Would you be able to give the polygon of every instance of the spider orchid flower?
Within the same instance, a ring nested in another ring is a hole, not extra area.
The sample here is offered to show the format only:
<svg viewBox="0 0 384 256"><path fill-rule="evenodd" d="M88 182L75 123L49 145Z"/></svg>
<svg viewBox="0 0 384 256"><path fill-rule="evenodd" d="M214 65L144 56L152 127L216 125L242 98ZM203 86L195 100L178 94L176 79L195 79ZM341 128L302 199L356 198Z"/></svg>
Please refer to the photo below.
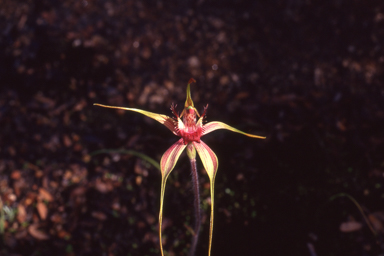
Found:
<svg viewBox="0 0 384 256"><path fill-rule="evenodd" d="M161 254L164 256L162 241L162 222L164 195L166 182L169 175L174 168L182 152L186 149L188 157L192 162L196 163L196 150L209 177L210 181L211 206L209 240L209 246L208 255L211 255L213 225L214 193L214 182L218 167L218 160L216 154L200 138L218 129L225 129L245 135L254 138L265 139L266 137L245 133L224 123L215 121L203 124L203 121L208 105L205 106L201 116L195 108L191 97L190 86L191 82L196 82L192 77L188 82L185 105L182 113L179 115L176 110L176 106L172 103L171 108L174 118L164 115L150 112L134 108L129 108L114 106L109 106L96 103L93 104L101 107L126 110L139 113L151 118L166 126L172 132L181 138L169 148L162 156L160 163L162 179L161 184L161 192L159 216L159 234ZM197 173L195 168L196 176Z"/></svg>

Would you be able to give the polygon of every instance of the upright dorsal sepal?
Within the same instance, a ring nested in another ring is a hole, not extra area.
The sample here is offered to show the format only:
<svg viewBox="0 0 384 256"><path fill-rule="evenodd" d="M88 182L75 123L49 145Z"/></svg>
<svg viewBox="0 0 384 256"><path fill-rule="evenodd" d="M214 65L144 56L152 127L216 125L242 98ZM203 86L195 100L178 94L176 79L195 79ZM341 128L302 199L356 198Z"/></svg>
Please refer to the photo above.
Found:
<svg viewBox="0 0 384 256"><path fill-rule="evenodd" d="M194 104L191 97L190 85L193 83L196 83L195 79L191 78L188 82L186 95L185 108L190 107L190 106L194 107Z"/></svg>
<svg viewBox="0 0 384 256"><path fill-rule="evenodd" d="M189 112L190 112L191 115L194 111L200 118L200 116L198 112L194 106L193 99L192 101L190 86L192 83L196 83L195 79L191 78L188 82L186 96L185 106L180 116L181 118L185 114Z"/></svg>

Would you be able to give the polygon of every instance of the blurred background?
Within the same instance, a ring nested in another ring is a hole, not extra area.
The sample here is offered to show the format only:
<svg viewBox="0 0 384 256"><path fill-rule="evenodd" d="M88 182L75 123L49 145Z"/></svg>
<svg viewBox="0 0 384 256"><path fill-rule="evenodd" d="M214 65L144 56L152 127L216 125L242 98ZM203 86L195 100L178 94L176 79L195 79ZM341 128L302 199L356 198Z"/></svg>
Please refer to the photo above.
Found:
<svg viewBox="0 0 384 256"><path fill-rule="evenodd" d="M179 113L184 103L187 81L192 77L198 82L192 85L192 97L199 112L208 103L207 121L222 121L246 132L267 136L267 140L257 140L223 130L202 137L219 157L219 168L216 180L215 218L212 255L328 255L383 255L384 195L383 181L384 157L384 5L382 1L304 0L249 1L245 0L224 1L204 0L193 1L73 0L1 0L0 9L0 255L117 255L160 255L157 232L161 174L148 158L159 162L162 154L178 139L162 125L139 114L95 107L93 103L132 107L169 115L171 102L177 103ZM193 227L193 198L189 162L183 154L167 182L164 213L164 248L168 255L187 255L191 239L189 228ZM207 255L209 218L209 181L200 161L198 161L203 212L203 227L196 255Z"/></svg>

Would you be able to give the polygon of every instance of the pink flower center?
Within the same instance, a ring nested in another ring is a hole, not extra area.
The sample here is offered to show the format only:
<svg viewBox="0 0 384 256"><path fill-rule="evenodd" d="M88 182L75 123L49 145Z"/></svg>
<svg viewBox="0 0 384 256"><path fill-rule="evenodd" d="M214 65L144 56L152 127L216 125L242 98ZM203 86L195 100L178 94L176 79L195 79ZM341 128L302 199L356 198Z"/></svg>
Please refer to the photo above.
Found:
<svg viewBox="0 0 384 256"><path fill-rule="evenodd" d="M184 142L185 145L194 141L196 142L200 142L200 138L202 134L202 128L196 125L196 114L194 109L192 108L188 108L185 112L183 118L184 128L179 130L179 135L183 138Z"/></svg>
<svg viewBox="0 0 384 256"><path fill-rule="evenodd" d="M184 142L184 144L186 144L190 143L194 141L196 142L200 142L200 138L202 133L202 130L203 129L195 127L198 128L192 131L186 129L178 131L180 132L180 136L183 138Z"/></svg>

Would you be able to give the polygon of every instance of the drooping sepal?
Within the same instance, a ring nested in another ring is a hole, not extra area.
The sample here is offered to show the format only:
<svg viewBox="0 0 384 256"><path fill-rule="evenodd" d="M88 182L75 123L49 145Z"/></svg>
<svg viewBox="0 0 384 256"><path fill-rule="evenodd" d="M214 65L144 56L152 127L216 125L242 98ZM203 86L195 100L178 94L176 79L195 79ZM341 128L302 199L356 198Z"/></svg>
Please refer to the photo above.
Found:
<svg viewBox="0 0 384 256"><path fill-rule="evenodd" d="M162 244L162 222L163 208L164 196L166 181L170 173L173 169L176 164L177 160L179 159L180 155L187 145L183 144L183 139L180 139L170 147L163 155L160 162L161 172L162 176L161 189L160 206L159 215L159 237L160 243L161 255L164 256L164 254Z"/></svg>
<svg viewBox="0 0 384 256"><path fill-rule="evenodd" d="M163 155L161 159L160 164L162 176L167 177L168 177L169 174L173 169L180 155L185 148L187 146L183 143L183 139L181 138L168 149Z"/></svg>
<svg viewBox="0 0 384 256"><path fill-rule="evenodd" d="M213 131L220 129L225 129L238 133L242 134L246 136L254 138L264 139L267 137L256 135L255 135L243 132L239 130L224 123L215 121L214 122L210 122L204 125L203 127L203 131L202 135L205 135Z"/></svg>
<svg viewBox="0 0 384 256"><path fill-rule="evenodd" d="M120 107L116 106L102 105L103 104L94 103L94 105L106 108L118 109L136 112L144 115L155 120L164 125L176 135L178 135L175 128L176 128L175 122L172 118L165 115L163 115L139 109L133 108Z"/></svg>
<svg viewBox="0 0 384 256"><path fill-rule="evenodd" d="M209 247L208 256L212 255L211 254L212 242L213 229L214 213L214 182L218 167L218 160L216 155L215 154L204 142L200 141L201 142L192 142L195 147L195 148L199 155L205 169L209 177L210 181L211 206L210 224L209 241Z"/></svg>

